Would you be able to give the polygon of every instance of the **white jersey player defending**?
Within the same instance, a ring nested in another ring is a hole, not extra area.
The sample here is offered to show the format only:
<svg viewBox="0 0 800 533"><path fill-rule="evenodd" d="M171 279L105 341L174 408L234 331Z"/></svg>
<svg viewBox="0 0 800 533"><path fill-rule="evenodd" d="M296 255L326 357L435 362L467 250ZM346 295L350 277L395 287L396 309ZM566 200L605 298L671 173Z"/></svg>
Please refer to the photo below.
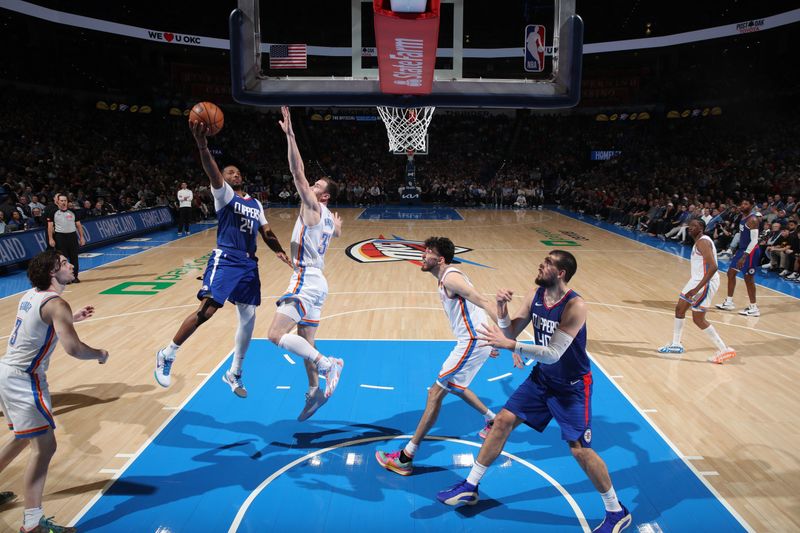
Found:
<svg viewBox="0 0 800 533"><path fill-rule="evenodd" d="M658 349L659 353L680 354L685 352L681 340L686 311L691 307L692 311L693 321L709 338L717 348L717 353L707 360L719 364L736 356L735 351L723 342L712 325L706 319L706 312L708 307L719 287L720 281L716 257L716 250L712 239L704 234L706 223L701 219L697 218L690 221L687 228L689 234L695 241L691 254L691 278L681 293L675 309L675 316L673 338L672 342Z"/></svg>
<svg viewBox="0 0 800 533"><path fill-rule="evenodd" d="M426 406L413 437L402 450L392 452L376 451L376 459L382 467L401 475L410 475L412 471L412 461L418 447L437 419L442 402L449 392L455 394L485 417L485 427L478 435L485 439L491 429L495 416L468 387L489 356L497 356L491 346L479 346L476 328L487 322L487 315L496 323L496 316L489 301L476 289L462 272L451 266L455 249L451 240L444 237L431 237L424 242L425 250L421 270L432 274L437 278L441 300L457 342L441 368L434 385L429 388Z"/></svg>
<svg viewBox="0 0 800 533"><path fill-rule="evenodd" d="M81 342L72 324L90 317L95 310L89 305L73 314L69 305L61 296L65 286L74 279L74 268L63 255L54 250L48 250L31 259L27 273L33 287L24 294L19 303L16 320L10 335L6 354L0 360L0 407L15 438L0 450L0 473L30 443L32 450L25 475L24 519L21 531L55 531L74 532L74 528L59 526L44 516L42 508L43 491L50 461L56 451L55 426L46 374L51 354L60 338L67 354L79 359L96 360L102 365L108 358L108 351L92 348Z"/></svg>
<svg viewBox="0 0 800 533"><path fill-rule="evenodd" d="M314 341L321 314L321 310L328 293L328 286L323 271L325 254L332 238L341 235L342 220L337 214L332 214L327 205L330 198L336 194L337 184L328 177L317 180L313 186L309 184L304 172L304 165L294 136L289 109L282 106L283 119L279 123L287 138L289 167L301 200L300 212L294 228L291 240L291 256L294 266L294 272L286 291L276 303L278 308L268 332L269 339L278 346L304 359L309 385L305 405L297 420L306 420L322 406L333 393L338 383L344 363L341 359L323 356L314 348ZM327 378L324 392L319 390L319 375ZM289 333L297 326L297 334Z"/></svg>

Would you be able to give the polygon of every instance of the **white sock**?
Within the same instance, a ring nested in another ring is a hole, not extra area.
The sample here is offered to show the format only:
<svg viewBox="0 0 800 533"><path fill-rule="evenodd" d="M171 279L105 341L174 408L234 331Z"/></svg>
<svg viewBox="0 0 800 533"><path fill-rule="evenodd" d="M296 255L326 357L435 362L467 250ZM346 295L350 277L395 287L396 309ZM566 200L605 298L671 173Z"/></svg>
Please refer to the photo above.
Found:
<svg viewBox="0 0 800 533"><path fill-rule="evenodd" d="M408 457L413 457L418 449L418 445L413 443L412 441L409 441L403 450Z"/></svg>
<svg viewBox="0 0 800 533"><path fill-rule="evenodd" d="M674 325L672 345L678 345L681 343L682 331L684 326L685 320L684 318L677 318L677 316L674 320Z"/></svg>
<svg viewBox="0 0 800 533"><path fill-rule="evenodd" d="M174 342L170 342L168 346L162 349L162 351L167 358L175 358L180 345L175 344Z"/></svg>
<svg viewBox="0 0 800 533"><path fill-rule="evenodd" d="M314 362L320 354L307 340L298 335L288 333L283 335L279 341L278 345L296 355Z"/></svg>
<svg viewBox="0 0 800 533"><path fill-rule="evenodd" d="M239 323L235 337L235 349L230 371L237 376L242 374L242 367L245 356L251 340L255 322L255 313L254 306L249 306L238 303L237 308L239 316Z"/></svg>
<svg viewBox="0 0 800 533"><path fill-rule="evenodd" d="M487 467L482 465L476 461L475 461L469 474L467 478L467 482L473 485L477 486L484 475L486 471Z"/></svg>
<svg viewBox="0 0 800 533"><path fill-rule="evenodd" d="M622 508L619 502L614 489L613 486L606 492L601 494L606 510L610 512L618 512L622 510Z"/></svg>
<svg viewBox="0 0 800 533"><path fill-rule="evenodd" d="M733 298L729 296L727 296L724 303L728 303L733 304Z"/></svg>
<svg viewBox="0 0 800 533"><path fill-rule="evenodd" d="M37 527L41 518L43 517L43 510L41 507L24 509L24 518L23 527L27 530L31 530Z"/></svg>
<svg viewBox="0 0 800 533"><path fill-rule="evenodd" d="M319 387L317 386L309 386L307 394L310 396L313 396L317 391Z"/></svg>
<svg viewBox="0 0 800 533"><path fill-rule="evenodd" d="M724 351L727 347L718 334L713 326L714 325L709 325L709 327L703 330L719 351Z"/></svg>
<svg viewBox="0 0 800 533"><path fill-rule="evenodd" d="M487 410L483 415L487 423L493 420L494 420L495 416L496 416L494 412L487 408Z"/></svg>

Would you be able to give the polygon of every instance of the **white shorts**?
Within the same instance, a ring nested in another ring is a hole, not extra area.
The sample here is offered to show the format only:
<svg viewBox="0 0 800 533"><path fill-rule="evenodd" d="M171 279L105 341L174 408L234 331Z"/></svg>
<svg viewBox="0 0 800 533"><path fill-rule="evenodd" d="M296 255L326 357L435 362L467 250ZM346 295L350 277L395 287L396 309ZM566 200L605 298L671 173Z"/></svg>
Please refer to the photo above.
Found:
<svg viewBox="0 0 800 533"><path fill-rule="evenodd" d="M40 435L56 427L53 417L49 390L45 374L41 372L30 374L6 364L0 362L0 406L6 418L9 429L13 431L16 438L28 438Z"/></svg>
<svg viewBox="0 0 800 533"><path fill-rule="evenodd" d="M697 293L693 299L689 299L685 297L685 293L696 287L701 280L691 279L685 286L681 292L680 298L690 303L693 311L705 312L708 308L714 297L720 285L720 280L718 276L715 276Z"/></svg>
<svg viewBox="0 0 800 533"><path fill-rule="evenodd" d="M300 267L294 271L285 294L281 296L277 302L278 312L292 318L300 325L318 327L322 308L328 293L328 286L327 281L320 269L312 267ZM292 305L282 305L286 303Z"/></svg>
<svg viewBox="0 0 800 533"><path fill-rule="evenodd" d="M478 347L479 340L474 339L459 341L456 345L442 366L437 379L437 384L448 390L456 389L461 390L468 388L474 378L489 356L492 350L491 346Z"/></svg>

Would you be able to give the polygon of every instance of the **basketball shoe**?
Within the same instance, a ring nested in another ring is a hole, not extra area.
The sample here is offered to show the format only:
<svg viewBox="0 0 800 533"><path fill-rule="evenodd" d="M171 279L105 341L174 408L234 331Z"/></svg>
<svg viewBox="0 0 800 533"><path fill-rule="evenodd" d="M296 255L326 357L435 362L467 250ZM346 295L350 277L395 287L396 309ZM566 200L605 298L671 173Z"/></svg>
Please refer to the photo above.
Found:
<svg viewBox="0 0 800 533"><path fill-rule="evenodd" d="M606 516L603 522L591 531L599 533L618 533L627 528L632 522L632 516L628 510L621 503L622 510L616 512L606 511Z"/></svg>
<svg viewBox="0 0 800 533"><path fill-rule="evenodd" d="M751 304L744 309L738 312L740 315L752 317L760 317L760 311L756 304Z"/></svg>
<svg viewBox="0 0 800 533"><path fill-rule="evenodd" d="M56 524L52 521L53 517L45 518L43 515L40 519L39 523L34 529L27 530L23 527L20 528L20 533L77 533L77 529L73 527L63 526Z"/></svg>
<svg viewBox="0 0 800 533"><path fill-rule="evenodd" d="M381 466L402 476L407 476L411 474L413 470L412 461L404 462L406 463L400 461L400 457L401 451L399 450L394 452L388 453L378 450L375 454L376 459Z"/></svg>
<svg viewBox="0 0 800 533"><path fill-rule="evenodd" d="M157 355L156 368L154 374L155 378L159 385L166 388L170 386L171 379L170 375L171 371L171 367L174 361L174 358L169 358L164 355L162 350L158 350Z"/></svg>
<svg viewBox="0 0 800 533"><path fill-rule="evenodd" d="M490 420L492 421L487 421L484 427L480 430L478 434L480 438L485 440L488 436L493 426L494 422L494 420Z"/></svg>
<svg viewBox="0 0 800 533"><path fill-rule="evenodd" d="M455 485L437 493L437 499L442 503L447 505L456 506L461 504L472 505L477 504L479 500L478 485L472 485L465 479Z"/></svg>
<svg viewBox="0 0 800 533"><path fill-rule="evenodd" d="M297 419L299 421L304 421L311 417L316 411L326 403L328 399L325 394L321 389L317 388L313 394L305 393L305 405Z"/></svg>
<svg viewBox="0 0 800 533"><path fill-rule="evenodd" d="M720 364L724 363L726 361L735 357L736 353L733 348L727 347L726 349L718 352L713 356L708 359L708 361L713 363Z"/></svg>
<svg viewBox="0 0 800 533"><path fill-rule="evenodd" d="M727 299L722 302L723 303L716 304L716 308L720 309L721 310L735 310L735 305L732 300L727 300Z"/></svg>
<svg viewBox="0 0 800 533"><path fill-rule="evenodd" d="M331 366L325 373L326 385L324 394L326 398L329 398L334 392L339 382L344 363L342 359L330 357Z"/></svg>
<svg viewBox="0 0 800 533"><path fill-rule="evenodd" d="M247 398L247 391L243 383L241 378L241 374L237 375L228 370L222 375L222 380L231 387L232 392L237 396L243 398Z"/></svg>
<svg viewBox="0 0 800 533"><path fill-rule="evenodd" d="M675 354L682 354L685 350L682 344L674 344L670 343L661 347L656 350L660 353Z"/></svg>

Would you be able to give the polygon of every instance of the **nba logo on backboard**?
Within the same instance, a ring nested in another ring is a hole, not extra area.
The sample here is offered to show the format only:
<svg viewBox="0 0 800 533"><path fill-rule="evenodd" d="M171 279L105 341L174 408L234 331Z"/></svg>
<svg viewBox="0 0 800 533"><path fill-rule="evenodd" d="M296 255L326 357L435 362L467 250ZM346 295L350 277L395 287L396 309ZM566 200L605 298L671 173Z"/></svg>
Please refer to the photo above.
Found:
<svg viewBox="0 0 800 533"><path fill-rule="evenodd" d="M527 25L525 29L525 51L524 70L527 72L541 72L544 70L545 50L545 27L541 25Z"/></svg>

